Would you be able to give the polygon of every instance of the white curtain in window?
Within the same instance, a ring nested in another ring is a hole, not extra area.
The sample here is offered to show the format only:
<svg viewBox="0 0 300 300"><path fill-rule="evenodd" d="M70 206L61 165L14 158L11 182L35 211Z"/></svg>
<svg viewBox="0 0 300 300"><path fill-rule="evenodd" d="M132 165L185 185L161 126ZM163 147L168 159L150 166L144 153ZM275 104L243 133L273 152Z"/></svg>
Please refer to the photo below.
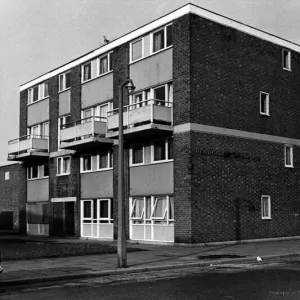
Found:
<svg viewBox="0 0 300 300"><path fill-rule="evenodd" d="M100 74L102 74L108 72L108 57L106 56L101 58L100 59Z"/></svg>

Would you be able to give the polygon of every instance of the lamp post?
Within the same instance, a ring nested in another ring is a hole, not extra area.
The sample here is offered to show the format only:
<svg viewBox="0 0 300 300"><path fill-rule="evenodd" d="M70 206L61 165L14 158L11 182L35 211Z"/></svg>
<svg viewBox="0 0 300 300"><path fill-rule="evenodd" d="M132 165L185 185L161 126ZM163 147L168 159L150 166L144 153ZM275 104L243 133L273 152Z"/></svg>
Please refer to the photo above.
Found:
<svg viewBox="0 0 300 300"><path fill-rule="evenodd" d="M118 231L117 250L118 268L123 268L127 267L126 239L125 236L125 221L124 198L124 151L123 128L123 88L126 87L130 93L135 89L135 87L131 79L128 78L120 84L119 91L119 135L118 170Z"/></svg>

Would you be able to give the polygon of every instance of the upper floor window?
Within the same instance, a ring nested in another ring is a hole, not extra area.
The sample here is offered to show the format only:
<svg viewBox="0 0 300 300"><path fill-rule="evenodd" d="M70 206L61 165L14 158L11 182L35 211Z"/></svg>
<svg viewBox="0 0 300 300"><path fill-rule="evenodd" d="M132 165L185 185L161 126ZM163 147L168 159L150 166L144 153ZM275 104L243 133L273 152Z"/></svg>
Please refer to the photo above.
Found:
<svg viewBox="0 0 300 300"><path fill-rule="evenodd" d="M35 179L47 177L49 176L49 167L47 163L46 164L33 166L27 168L27 179Z"/></svg>
<svg viewBox="0 0 300 300"><path fill-rule="evenodd" d="M173 39L172 32L172 24L170 24L152 33L152 53L154 53L170 46L171 46L173 41L171 40Z"/></svg>
<svg viewBox="0 0 300 300"><path fill-rule="evenodd" d="M139 59L143 57L143 38L140 39L131 43L131 61L134 61Z"/></svg>
<svg viewBox="0 0 300 300"><path fill-rule="evenodd" d="M173 139L171 138L167 139L165 139L156 141L153 143L152 150L152 157L153 161L161 161L173 159Z"/></svg>
<svg viewBox="0 0 300 300"><path fill-rule="evenodd" d="M28 104L33 103L37 101L45 98L49 96L48 85L48 83L46 82L43 83L38 85L32 88L29 88L28 91Z"/></svg>
<svg viewBox="0 0 300 300"><path fill-rule="evenodd" d="M58 157L57 160L57 175L63 175L70 174L70 170L71 158L70 156L65 156L67 157Z"/></svg>
<svg viewBox="0 0 300 300"><path fill-rule="evenodd" d="M130 43L130 63L141 59L147 56L155 53L172 46L173 43L172 24L169 24L156 30L147 35L138 38Z"/></svg>
<svg viewBox="0 0 300 300"><path fill-rule="evenodd" d="M111 101L106 103L92 107L89 108L82 111L82 121L83 123L90 122L92 119L92 117L95 117L95 121L107 122L107 113L108 111L113 109L113 101L112 103Z"/></svg>
<svg viewBox="0 0 300 300"><path fill-rule="evenodd" d="M27 128L27 131L28 135L32 135L32 137L37 138L41 138L45 139L49 138L49 122L45 122L43 123L37 124L33 126Z"/></svg>
<svg viewBox="0 0 300 300"><path fill-rule="evenodd" d="M264 115L268 115L269 117L269 95L268 93L260 92L260 114Z"/></svg>
<svg viewBox="0 0 300 300"><path fill-rule="evenodd" d="M131 110L143 106L152 104L166 106L171 107L173 102L173 85L171 82L160 86L153 87L129 96L129 100L130 104L129 109ZM154 101L150 100L154 99Z"/></svg>
<svg viewBox="0 0 300 300"><path fill-rule="evenodd" d="M139 144L133 145L130 149L130 166L152 163L167 161L173 159L173 138L169 137L171 138L166 138L154 141L150 145L149 143L145 144Z"/></svg>
<svg viewBox="0 0 300 300"><path fill-rule="evenodd" d="M67 72L67 73L60 74L59 77L59 91L62 91L71 87L71 72Z"/></svg>
<svg viewBox="0 0 300 300"><path fill-rule="evenodd" d="M285 166L288 167L293 167L293 146L289 145L285 145L284 149L285 155Z"/></svg>
<svg viewBox="0 0 300 300"><path fill-rule="evenodd" d="M101 75L105 74L111 71L112 69L112 52L111 52L92 60L82 65L82 82L84 82L97 77Z"/></svg>
<svg viewBox="0 0 300 300"><path fill-rule="evenodd" d="M82 170L83 172L87 171L91 171L92 169L92 162L91 155L84 155L83 157L82 155L81 162Z"/></svg>
<svg viewBox="0 0 300 300"><path fill-rule="evenodd" d="M144 162L144 149L143 145L135 145L130 149L131 155L131 164L134 165L143 164Z"/></svg>
<svg viewBox="0 0 300 300"><path fill-rule="evenodd" d="M9 172L5 172L5 180L9 180L10 178L10 172L8 171Z"/></svg>
<svg viewBox="0 0 300 300"><path fill-rule="evenodd" d="M290 71L291 69L291 51L284 49L282 51L282 61L283 69L288 70Z"/></svg>
<svg viewBox="0 0 300 300"><path fill-rule="evenodd" d="M81 172L85 172L102 170L109 169L113 167L113 155L112 150L108 150L94 155L88 154L81 156Z"/></svg>
<svg viewBox="0 0 300 300"><path fill-rule="evenodd" d="M71 123L69 122L71 122L71 117L70 115L67 115L59 117L58 122L58 126L59 132L61 128L62 130L62 126L64 127L68 127L64 125Z"/></svg>

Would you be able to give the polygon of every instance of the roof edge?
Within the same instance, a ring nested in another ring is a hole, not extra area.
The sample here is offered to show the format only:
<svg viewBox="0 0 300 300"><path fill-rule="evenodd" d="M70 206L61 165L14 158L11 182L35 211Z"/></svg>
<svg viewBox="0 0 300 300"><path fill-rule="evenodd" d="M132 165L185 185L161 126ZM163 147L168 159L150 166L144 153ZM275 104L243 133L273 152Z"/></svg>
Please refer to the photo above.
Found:
<svg viewBox="0 0 300 300"><path fill-rule="evenodd" d="M28 88L66 71L73 67L83 63L100 55L112 50L117 47L153 30L186 14L191 13L226 26L246 33L256 37L300 53L300 45L282 38L275 35L251 26L214 12L193 4L189 3L167 14L136 29L112 41L108 44L100 47L85 54L65 64L21 85L20 87L20 91L26 90Z"/></svg>

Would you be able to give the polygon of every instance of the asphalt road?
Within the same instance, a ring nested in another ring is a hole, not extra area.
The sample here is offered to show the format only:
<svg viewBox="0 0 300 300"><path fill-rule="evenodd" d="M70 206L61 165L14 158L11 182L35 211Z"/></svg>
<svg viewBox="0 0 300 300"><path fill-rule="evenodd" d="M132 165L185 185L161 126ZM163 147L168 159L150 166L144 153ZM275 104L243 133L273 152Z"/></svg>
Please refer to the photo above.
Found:
<svg viewBox="0 0 300 300"><path fill-rule="evenodd" d="M300 260L280 260L270 263L218 266L220 267L212 266L205 269L201 268L178 270L172 270L161 272L154 272L106 277L84 280L73 282L64 282L54 286L34 286L6 291L0 292L0 299L6 300L17 299L27 300L41 299L45 300L68 299L72 300L79 299L167 299L211 299L215 300L220 299L241 299L258 300L256 299L281 300L300 299Z"/></svg>

